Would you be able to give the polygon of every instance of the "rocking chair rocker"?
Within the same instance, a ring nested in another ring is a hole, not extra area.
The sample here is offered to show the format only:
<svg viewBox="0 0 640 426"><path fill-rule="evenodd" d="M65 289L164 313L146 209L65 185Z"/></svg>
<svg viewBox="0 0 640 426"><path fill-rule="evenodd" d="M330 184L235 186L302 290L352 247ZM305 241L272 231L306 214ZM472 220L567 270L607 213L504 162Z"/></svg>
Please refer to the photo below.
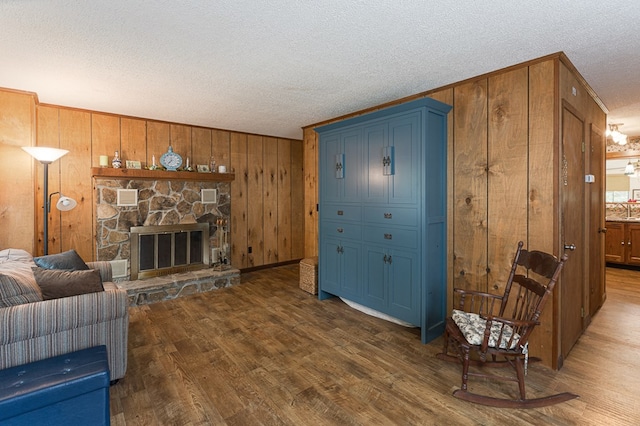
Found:
<svg viewBox="0 0 640 426"><path fill-rule="evenodd" d="M555 256L538 251L527 251L520 240L503 296L480 292L454 289L454 293L459 302L451 317L447 319L444 335L444 351L436 356L443 360L462 363L462 386L452 394L459 399L490 406L509 408L538 408L570 400L579 396L568 392L535 399L526 399L524 378L528 362L540 361L540 358L528 357L528 340L535 326L539 324L538 320L548 298L552 292L565 262L568 258L565 253L559 261ZM469 375L479 377L517 382L519 387L519 399L503 399L478 394L468 391L467 383ZM512 377L485 373L469 372L470 365L476 367L514 367L516 375ZM472 351L477 354L479 359L469 359ZM535 280L534 276L546 282L546 286ZM453 349L453 354L449 354L449 349Z"/></svg>

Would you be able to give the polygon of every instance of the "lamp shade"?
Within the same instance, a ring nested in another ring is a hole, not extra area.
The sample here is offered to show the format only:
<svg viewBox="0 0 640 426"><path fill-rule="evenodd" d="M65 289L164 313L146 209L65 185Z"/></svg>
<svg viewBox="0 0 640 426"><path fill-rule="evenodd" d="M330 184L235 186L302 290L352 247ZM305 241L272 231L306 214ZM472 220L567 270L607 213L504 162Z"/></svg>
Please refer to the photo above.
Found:
<svg viewBox="0 0 640 426"><path fill-rule="evenodd" d="M23 147L21 148L39 161L43 163L51 163L55 161L63 156L70 151L62 149L47 147Z"/></svg>
<svg viewBox="0 0 640 426"><path fill-rule="evenodd" d="M61 196L56 204L56 208L61 211L67 211L71 210L77 206L77 202L73 199L65 196Z"/></svg>

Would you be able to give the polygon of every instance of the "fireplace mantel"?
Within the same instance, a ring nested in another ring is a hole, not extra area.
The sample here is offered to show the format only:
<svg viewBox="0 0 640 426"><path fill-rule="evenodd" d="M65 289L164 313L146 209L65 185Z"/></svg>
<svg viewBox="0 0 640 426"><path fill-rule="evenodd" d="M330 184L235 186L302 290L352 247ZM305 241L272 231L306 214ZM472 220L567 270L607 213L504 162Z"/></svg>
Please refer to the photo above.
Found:
<svg viewBox="0 0 640 426"><path fill-rule="evenodd" d="M231 173L205 173L178 171L152 170L141 169L109 168L94 167L91 169L92 177L117 179L138 180L178 180L201 181L226 182L232 182L235 178L235 174Z"/></svg>

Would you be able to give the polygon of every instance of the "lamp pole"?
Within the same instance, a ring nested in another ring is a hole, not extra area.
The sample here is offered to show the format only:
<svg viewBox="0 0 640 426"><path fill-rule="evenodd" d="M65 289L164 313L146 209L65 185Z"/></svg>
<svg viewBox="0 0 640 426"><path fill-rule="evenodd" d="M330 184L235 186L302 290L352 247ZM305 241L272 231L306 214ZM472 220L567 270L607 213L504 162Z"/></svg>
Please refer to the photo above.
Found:
<svg viewBox="0 0 640 426"><path fill-rule="evenodd" d="M43 205L44 213L44 225L43 229L44 237L44 255L48 255L48 215L49 211L48 198L48 167L51 162L49 161L40 161L43 165L44 181L43 185L44 199Z"/></svg>

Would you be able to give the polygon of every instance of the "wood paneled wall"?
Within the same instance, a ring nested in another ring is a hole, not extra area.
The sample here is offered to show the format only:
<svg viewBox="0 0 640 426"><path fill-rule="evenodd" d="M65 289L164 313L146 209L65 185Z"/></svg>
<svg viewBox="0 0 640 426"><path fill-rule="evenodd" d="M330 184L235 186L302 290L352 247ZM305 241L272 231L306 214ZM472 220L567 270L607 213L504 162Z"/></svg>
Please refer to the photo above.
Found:
<svg viewBox="0 0 640 426"><path fill-rule="evenodd" d="M559 105L561 97L570 96L573 103L579 102L571 95L571 85L586 89L574 70L563 64L571 62L562 54L556 54L397 101L398 103L425 96L431 97L453 106L448 123L448 304L452 306L452 288L458 287L502 294L518 241L522 239L527 247L560 255L558 199L559 141ZM307 234L316 238L307 237L306 256L317 255L317 175L311 175L310 163L317 164L317 136L313 129L318 124L304 128L305 164L305 226ZM543 313L542 325L530 339L530 351L534 355L542 357L545 364L555 367L559 323L558 306L555 299ZM576 108L589 111L589 119L603 128L607 116L592 96L586 96Z"/></svg>
<svg viewBox="0 0 640 426"><path fill-rule="evenodd" d="M35 248L34 238L35 230L35 189L33 182L36 166L31 156L21 149L22 146L34 146L36 133L35 126L35 114L37 99L36 94L7 90L0 90L0 158L4 159L0 172L0 250L11 247L33 252Z"/></svg>
<svg viewBox="0 0 640 426"><path fill-rule="evenodd" d="M238 268L257 267L304 258L303 206L303 146L300 140L284 139L82 110L38 103L35 94L2 89L0 93L0 151L8 160L2 174L0 225L3 229L0 241L0 249L10 247L22 248L36 254L43 253L43 168L19 147L36 145L69 149L69 153L49 166L49 193L60 192L79 201L73 211L61 212L53 207L48 216L49 253L55 253L75 248L84 259L91 260L95 258L94 194L90 168L99 166L100 154L112 158L116 149L124 160L140 160L143 165L150 164L154 155L157 161L170 145L192 164L208 164L212 155L218 165L226 165L229 172L235 173L236 179L231 185L231 264ZM53 206L58 198L54 195L52 201Z"/></svg>

